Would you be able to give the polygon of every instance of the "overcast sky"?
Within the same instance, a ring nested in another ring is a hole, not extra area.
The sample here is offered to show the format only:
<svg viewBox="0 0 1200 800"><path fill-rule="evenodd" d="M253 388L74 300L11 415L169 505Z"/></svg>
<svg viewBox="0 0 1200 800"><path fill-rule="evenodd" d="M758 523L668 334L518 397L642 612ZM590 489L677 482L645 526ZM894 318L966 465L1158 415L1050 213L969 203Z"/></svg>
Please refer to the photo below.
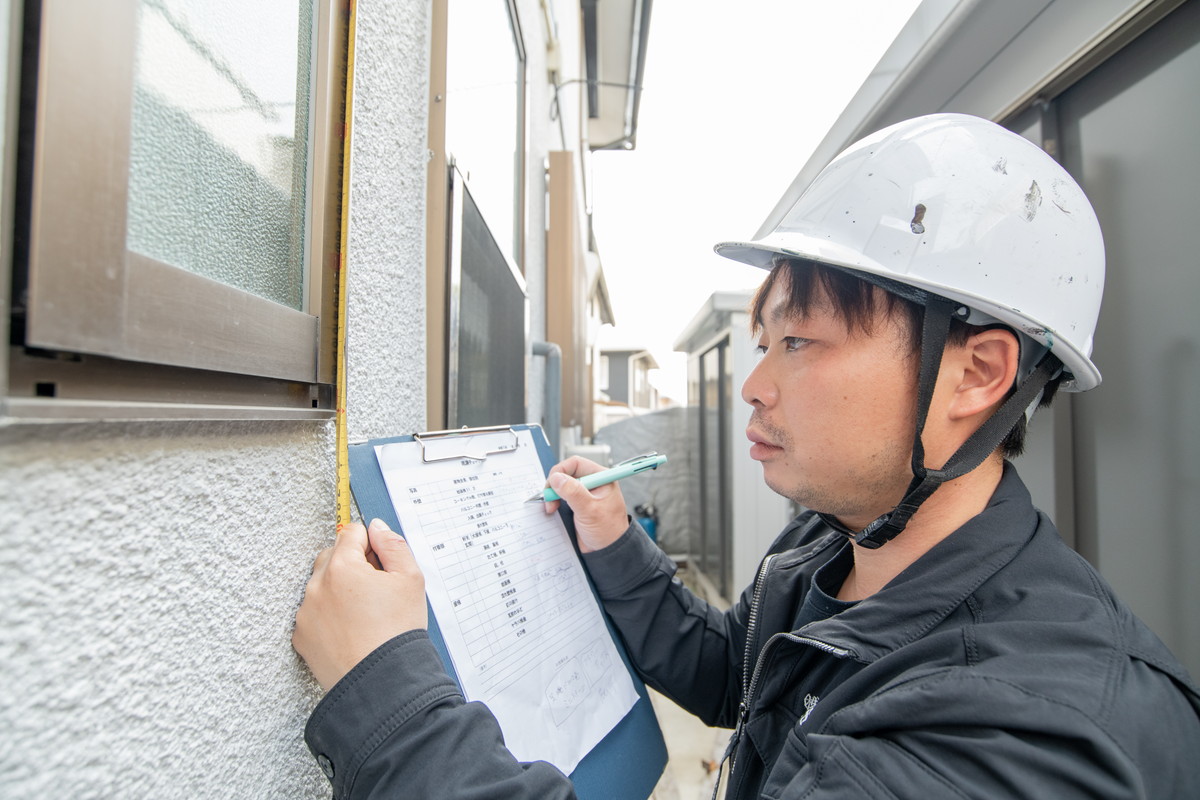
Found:
<svg viewBox="0 0 1200 800"><path fill-rule="evenodd" d="M752 236L917 6L919 0L655 0L652 15L635 151L594 154L594 227L618 326L601 331L601 346L648 348L663 369L653 380L662 393L686 401L686 356L672 352L675 340L715 290L751 289L764 277L761 271L714 255L715 242Z"/></svg>

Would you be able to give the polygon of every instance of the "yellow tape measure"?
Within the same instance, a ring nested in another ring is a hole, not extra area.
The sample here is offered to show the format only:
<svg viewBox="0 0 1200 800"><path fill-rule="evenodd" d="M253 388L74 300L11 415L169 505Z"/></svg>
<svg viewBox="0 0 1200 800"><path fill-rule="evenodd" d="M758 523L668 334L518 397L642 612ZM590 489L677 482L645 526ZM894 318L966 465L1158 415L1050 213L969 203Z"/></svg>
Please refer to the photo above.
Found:
<svg viewBox="0 0 1200 800"><path fill-rule="evenodd" d="M356 34L356 0L349 0L346 60L346 81L344 103L344 133L342 153L342 177L337 291L336 344L336 405L335 424L337 472L336 513L338 526L351 522L351 499L348 456L346 349L347 301L346 255L348 236L349 185L354 63L354 53Z"/></svg>

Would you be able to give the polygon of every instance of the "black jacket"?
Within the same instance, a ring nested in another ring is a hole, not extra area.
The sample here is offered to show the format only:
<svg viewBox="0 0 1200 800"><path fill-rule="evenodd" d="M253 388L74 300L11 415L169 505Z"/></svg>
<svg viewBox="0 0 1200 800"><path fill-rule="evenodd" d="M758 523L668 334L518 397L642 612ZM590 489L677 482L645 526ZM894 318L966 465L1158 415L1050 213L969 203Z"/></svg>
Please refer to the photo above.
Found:
<svg viewBox="0 0 1200 800"><path fill-rule="evenodd" d="M821 798L1200 798L1200 695L1174 657L1113 593L1094 569L1062 542L1051 522L1036 510L1014 469L1009 465L988 507L871 597L828 619L795 630L793 623L818 569L851 545L814 515L803 515L774 543L753 587L724 615L701 602L672 579L673 565L630 535L588 559L605 604L649 682L710 724L733 726L745 719L734 746L729 798Z"/></svg>
<svg viewBox="0 0 1200 800"><path fill-rule="evenodd" d="M756 582L725 614L701 602L674 578L674 566L635 526L611 546L584 559L637 667L651 684L711 724L737 726L729 797L806 798L1200 798L1200 696L1170 652L1125 607L1090 566L1062 543L1049 520L1037 512L1010 466L986 510L938 545L881 591L846 611L796 630L793 625L818 569L849 544L812 515L799 518L774 544ZM555 798L572 796L569 781L547 764L519 764L504 750L495 721L480 704L466 704L445 674L423 631L387 642L334 687L311 717L305 737L333 782L335 797Z"/></svg>

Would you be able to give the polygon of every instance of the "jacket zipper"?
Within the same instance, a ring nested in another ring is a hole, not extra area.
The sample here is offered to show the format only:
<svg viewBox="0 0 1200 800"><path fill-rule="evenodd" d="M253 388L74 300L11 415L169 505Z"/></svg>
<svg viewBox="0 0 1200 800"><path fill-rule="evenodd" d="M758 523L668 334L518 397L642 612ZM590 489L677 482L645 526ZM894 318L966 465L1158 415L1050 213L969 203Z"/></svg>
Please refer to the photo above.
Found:
<svg viewBox="0 0 1200 800"><path fill-rule="evenodd" d="M727 750L731 782L736 768L736 752L749 712L753 696L757 689L766 655L775 642L784 639L814 647L822 651L840 658L852 656L852 651L811 637L786 632L774 633L759 651L752 670L750 665L758 620L760 603L765 581L765 577L776 554L772 554L764 560L756 576L747 623L747 629L743 663L742 698L739 707L737 723ZM715 799L717 787L713 787Z"/></svg>
<svg viewBox="0 0 1200 800"><path fill-rule="evenodd" d="M765 583L765 577L777 554L771 554L764 559L755 578L748 618L743 660L742 695L739 705L737 722L728 749L731 780L736 761L736 750L742 734L744 725L748 717L749 701L749 691L758 672L757 663L752 674L750 663L753 655L753 644L755 639L761 598Z"/></svg>
<svg viewBox="0 0 1200 800"><path fill-rule="evenodd" d="M753 654L753 646L756 634L762 593L764 589L766 574L777 555L773 554L764 559L755 580L747 622L747 629L744 649L742 687L742 701L739 711L739 729L744 721L747 711L748 691L752 685L753 678L750 665Z"/></svg>
<svg viewBox="0 0 1200 800"><path fill-rule="evenodd" d="M743 661L742 692L736 724L722 759L713 788L712 800L717 800L717 794L721 785L721 777L725 762L729 762L729 775L732 780L736 751L748 713L747 691L751 677L749 665L758 618L758 612L765 576L776 555L772 554L764 559L755 577L748 616Z"/></svg>
<svg viewBox="0 0 1200 800"><path fill-rule="evenodd" d="M729 760L729 779L731 783L736 770L736 755L745 724L747 720L752 699L757 690L766 656L773 645L778 641L787 640L800 644L809 645L838 658L853 657L853 651L817 639L788 632L780 632L772 635L760 650L740 704L737 725L727 749L727 756ZM715 800L720 781L718 772L718 780L714 790L713 800Z"/></svg>

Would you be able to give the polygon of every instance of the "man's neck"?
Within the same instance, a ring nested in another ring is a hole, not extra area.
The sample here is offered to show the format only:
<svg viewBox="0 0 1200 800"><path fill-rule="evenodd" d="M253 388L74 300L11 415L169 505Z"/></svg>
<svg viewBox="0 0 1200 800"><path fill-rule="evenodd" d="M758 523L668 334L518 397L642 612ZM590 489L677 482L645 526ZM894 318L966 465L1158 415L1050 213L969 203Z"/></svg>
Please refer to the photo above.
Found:
<svg viewBox="0 0 1200 800"><path fill-rule="evenodd" d="M846 601L862 600L879 591L904 570L986 507L1002 476L1003 460L994 455L970 473L940 486L919 509L901 534L880 548L874 549L853 545L854 565L842 585L836 599Z"/></svg>

